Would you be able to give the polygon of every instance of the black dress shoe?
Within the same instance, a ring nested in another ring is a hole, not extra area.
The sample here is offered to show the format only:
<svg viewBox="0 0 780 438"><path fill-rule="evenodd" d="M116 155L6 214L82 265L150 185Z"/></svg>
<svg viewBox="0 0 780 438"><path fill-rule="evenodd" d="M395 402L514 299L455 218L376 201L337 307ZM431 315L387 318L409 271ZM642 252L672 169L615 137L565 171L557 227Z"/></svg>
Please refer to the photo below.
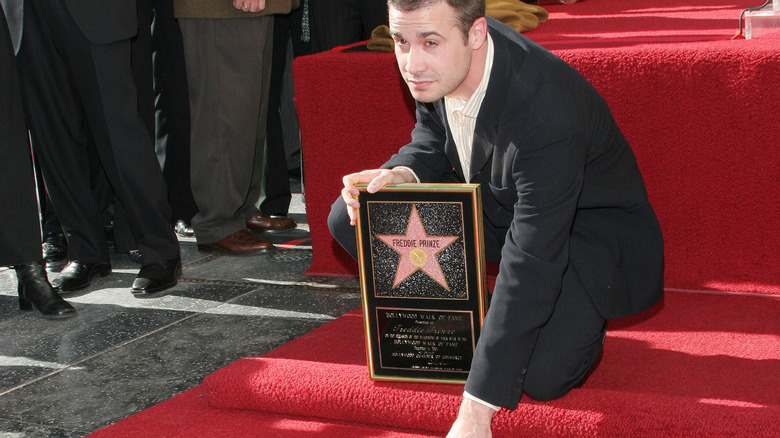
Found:
<svg viewBox="0 0 780 438"><path fill-rule="evenodd" d="M131 292L136 296L147 296L164 290L176 285L178 280L182 273L181 258L175 258L175 259L159 261L146 265L142 266L136 278L133 283Z"/></svg>
<svg viewBox="0 0 780 438"><path fill-rule="evenodd" d="M36 309L45 317L49 319L63 319L76 316L77 312L74 308L55 292L47 278L43 260L14 266L18 281L18 293L20 310L29 311Z"/></svg>
<svg viewBox="0 0 780 438"><path fill-rule="evenodd" d="M115 241L114 224L113 220L109 220L103 227L104 229L104 233L107 243L109 247L114 247L116 242Z"/></svg>
<svg viewBox="0 0 780 438"><path fill-rule="evenodd" d="M193 237L195 234L194 230L190 224L190 223L183 220L178 220L176 224L174 225L174 229L177 234L182 237Z"/></svg>
<svg viewBox="0 0 780 438"><path fill-rule="evenodd" d="M108 263L87 263L76 260L73 260L64 268L58 277L51 282L54 289L60 292L67 292L76 291L88 287L94 277L98 276L103 277L108 276L111 272L111 265Z"/></svg>
<svg viewBox="0 0 780 438"><path fill-rule="evenodd" d="M60 232L50 232L45 235L42 244L42 251L43 259L48 269L53 269L61 267L67 263L68 251L68 243L64 233Z"/></svg>
<svg viewBox="0 0 780 438"><path fill-rule="evenodd" d="M142 264L143 259L142 258L142 254L140 250L130 250L128 253L128 257L131 261L135 263Z"/></svg>

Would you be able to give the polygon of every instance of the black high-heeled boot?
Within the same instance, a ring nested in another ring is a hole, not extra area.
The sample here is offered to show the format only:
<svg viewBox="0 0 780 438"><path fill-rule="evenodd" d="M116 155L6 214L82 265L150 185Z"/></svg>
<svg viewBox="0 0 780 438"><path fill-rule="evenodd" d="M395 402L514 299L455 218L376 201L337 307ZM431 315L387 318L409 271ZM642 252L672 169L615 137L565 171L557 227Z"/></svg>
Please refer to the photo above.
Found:
<svg viewBox="0 0 780 438"><path fill-rule="evenodd" d="M43 259L38 261L14 266L17 275L18 283L18 290L20 310L27 311L31 311L34 307L45 317L49 319L62 319L76 316L76 310L58 294L52 287L48 280L44 266Z"/></svg>

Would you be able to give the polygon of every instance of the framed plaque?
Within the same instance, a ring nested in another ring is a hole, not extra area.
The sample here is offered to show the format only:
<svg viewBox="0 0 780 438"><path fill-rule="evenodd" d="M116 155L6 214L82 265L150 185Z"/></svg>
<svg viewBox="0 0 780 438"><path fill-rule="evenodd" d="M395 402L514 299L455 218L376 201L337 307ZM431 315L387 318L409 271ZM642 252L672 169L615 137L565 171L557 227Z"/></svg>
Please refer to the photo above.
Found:
<svg viewBox="0 0 780 438"><path fill-rule="evenodd" d="M373 195L358 185L360 206L356 228L360 278L369 370L371 379L457 383L465 382L487 308L487 294L483 240L481 198L478 184L400 184L387 186Z"/></svg>

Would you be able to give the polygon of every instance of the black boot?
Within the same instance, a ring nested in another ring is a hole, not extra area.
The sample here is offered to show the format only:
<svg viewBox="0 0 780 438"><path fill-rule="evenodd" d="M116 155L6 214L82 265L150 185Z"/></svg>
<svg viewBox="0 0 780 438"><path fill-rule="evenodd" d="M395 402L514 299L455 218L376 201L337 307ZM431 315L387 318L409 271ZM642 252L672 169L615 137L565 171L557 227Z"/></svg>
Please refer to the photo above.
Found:
<svg viewBox="0 0 780 438"><path fill-rule="evenodd" d="M51 319L61 319L76 316L76 310L67 302L55 292L48 280L44 267L43 260L37 261L15 266L18 282L19 305L21 310L26 311L31 311L34 307L45 317Z"/></svg>

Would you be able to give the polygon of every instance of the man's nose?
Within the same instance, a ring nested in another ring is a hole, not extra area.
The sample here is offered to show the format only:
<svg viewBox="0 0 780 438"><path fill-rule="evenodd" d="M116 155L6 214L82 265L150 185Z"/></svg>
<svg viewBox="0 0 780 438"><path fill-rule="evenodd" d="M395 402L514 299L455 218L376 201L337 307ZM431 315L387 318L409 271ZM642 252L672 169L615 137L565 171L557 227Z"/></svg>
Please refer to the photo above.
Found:
<svg viewBox="0 0 780 438"><path fill-rule="evenodd" d="M420 73L425 71L427 67L421 49L411 48L408 53L407 58L407 72L413 75Z"/></svg>

